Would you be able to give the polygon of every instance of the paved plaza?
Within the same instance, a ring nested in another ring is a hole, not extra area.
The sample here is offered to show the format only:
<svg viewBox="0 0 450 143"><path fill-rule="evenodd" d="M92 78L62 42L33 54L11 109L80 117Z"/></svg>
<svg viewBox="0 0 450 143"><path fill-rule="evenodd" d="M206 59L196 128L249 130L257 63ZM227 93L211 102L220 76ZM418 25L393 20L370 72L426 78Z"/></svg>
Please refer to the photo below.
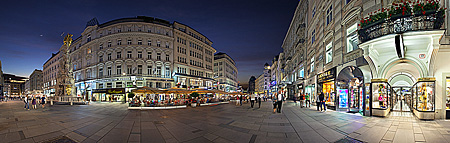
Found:
<svg viewBox="0 0 450 143"><path fill-rule="evenodd" d="M49 142L64 138L68 141L81 142L104 142L108 143L119 142L169 142L189 142L193 143L214 142L240 142L244 143L261 142L309 142L313 143L330 142L430 142L434 143L443 142L450 142L450 121L441 120L429 121L421 121L416 119L408 113L392 113L390 117L385 118L373 117L364 117L358 114L331 111L321 112L311 109L300 108L292 102L284 103L281 114L272 114L272 102L263 102L262 107L251 109L249 104L238 106L231 104L203 107L168 110L127 110L126 104L116 103L93 103L89 105L78 105L74 106L62 105L57 105L43 109L32 110L28 111L23 109L23 102L19 101L0 102L0 142Z"/></svg>

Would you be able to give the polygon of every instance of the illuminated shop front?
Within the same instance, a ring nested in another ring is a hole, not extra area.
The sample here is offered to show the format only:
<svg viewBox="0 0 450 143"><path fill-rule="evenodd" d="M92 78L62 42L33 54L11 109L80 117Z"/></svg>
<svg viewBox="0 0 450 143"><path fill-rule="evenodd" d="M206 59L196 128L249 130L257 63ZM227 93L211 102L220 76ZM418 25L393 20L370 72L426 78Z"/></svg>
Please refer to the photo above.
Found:
<svg viewBox="0 0 450 143"><path fill-rule="evenodd" d="M387 116L391 109L391 87L389 83L388 84L387 79L372 79L371 82L371 95L370 100L372 104L371 105L371 115L374 116L383 116L381 117Z"/></svg>
<svg viewBox="0 0 450 143"><path fill-rule="evenodd" d="M418 82L412 86L412 105L414 114L420 119L435 119L435 113L434 115L435 109L435 78L419 78Z"/></svg>
<svg viewBox="0 0 450 143"><path fill-rule="evenodd" d="M117 102L121 102L125 101L126 96L125 92L125 88L112 88L108 89L94 89L93 92L93 97L92 101L100 101Z"/></svg>
<svg viewBox="0 0 450 143"><path fill-rule="evenodd" d="M365 104L364 105L365 100L364 87L364 79L362 71L357 67L353 66L349 66L347 67L346 67L340 71L336 80L337 82L336 86L337 88L337 95L339 99L339 105L338 109L342 110L346 110L346 111L355 113L359 112L360 113L364 113L365 107L364 108Z"/></svg>
<svg viewBox="0 0 450 143"><path fill-rule="evenodd" d="M317 95L320 95L320 92L323 92L325 100L326 107L332 109L336 109L336 105L339 103L336 103L336 90L335 83L336 71L336 67L334 67L318 75L318 79L317 81L318 87L318 91Z"/></svg>

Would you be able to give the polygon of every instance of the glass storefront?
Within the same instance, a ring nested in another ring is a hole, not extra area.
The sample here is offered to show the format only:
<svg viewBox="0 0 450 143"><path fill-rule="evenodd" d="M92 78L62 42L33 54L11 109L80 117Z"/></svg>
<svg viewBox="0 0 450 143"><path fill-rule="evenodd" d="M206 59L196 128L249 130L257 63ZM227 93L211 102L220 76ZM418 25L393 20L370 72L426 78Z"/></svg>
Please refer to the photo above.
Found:
<svg viewBox="0 0 450 143"><path fill-rule="evenodd" d="M446 109L449 110L450 110L450 77L447 77L446 80L445 90L446 98Z"/></svg>
<svg viewBox="0 0 450 143"><path fill-rule="evenodd" d="M317 98L315 92L315 86L313 85L308 85L310 86L306 86L305 89L305 94L309 94L310 96L309 95L311 102L311 103L315 103Z"/></svg>
<svg viewBox="0 0 450 143"><path fill-rule="evenodd" d="M412 88L413 88L412 92L413 100L412 102L413 106L414 109L420 111L434 111L435 109L435 91L434 93L435 87L435 82L433 81L420 81L420 80L415 84L414 84Z"/></svg>
<svg viewBox="0 0 450 143"><path fill-rule="evenodd" d="M335 94L334 81L330 81L330 82L323 83L322 92L324 93L326 105L329 106L335 106L336 98Z"/></svg>
<svg viewBox="0 0 450 143"><path fill-rule="evenodd" d="M370 112L372 116L383 116L381 117L387 116L391 109L392 100L391 97L391 87L389 83L388 84L387 79L372 79L371 82L371 93L370 104L371 108Z"/></svg>

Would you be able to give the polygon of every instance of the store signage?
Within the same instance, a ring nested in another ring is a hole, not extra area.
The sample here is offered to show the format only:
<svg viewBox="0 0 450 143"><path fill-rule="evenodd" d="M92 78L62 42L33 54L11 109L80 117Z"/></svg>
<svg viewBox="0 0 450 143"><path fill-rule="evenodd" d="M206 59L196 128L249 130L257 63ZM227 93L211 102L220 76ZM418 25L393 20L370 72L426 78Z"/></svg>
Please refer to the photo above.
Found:
<svg viewBox="0 0 450 143"><path fill-rule="evenodd" d="M328 80L334 79L336 76L336 67L335 67L333 68L332 68L329 70L322 73L318 75L318 83L322 83Z"/></svg>
<svg viewBox="0 0 450 143"><path fill-rule="evenodd" d="M277 82L276 81L272 81L271 84L272 86L276 86Z"/></svg>
<svg viewBox="0 0 450 143"><path fill-rule="evenodd" d="M109 94L125 94L125 88L115 88L111 89L107 89L106 93Z"/></svg>
<svg viewBox="0 0 450 143"><path fill-rule="evenodd" d="M303 84L299 84L298 87L298 89L303 89Z"/></svg>
<svg viewBox="0 0 450 143"><path fill-rule="evenodd" d="M425 59L426 55L424 54L419 54L419 58L421 59Z"/></svg>
<svg viewBox="0 0 450 143"><path fill-rule="evenodd" d="M111 88L109 89L93 89L92 93L99 93L114 94L125 94L125 88Z"/></svg>

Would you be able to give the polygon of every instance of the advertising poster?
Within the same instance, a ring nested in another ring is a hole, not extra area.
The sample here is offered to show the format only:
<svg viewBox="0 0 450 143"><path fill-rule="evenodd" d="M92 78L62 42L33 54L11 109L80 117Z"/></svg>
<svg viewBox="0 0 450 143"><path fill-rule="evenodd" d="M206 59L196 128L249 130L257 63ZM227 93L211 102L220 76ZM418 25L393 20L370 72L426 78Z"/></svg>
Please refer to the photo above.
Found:
<svg viewBox="0 0 450 143"><path fill-rule="evenodd" d="M348 108L347 101L348 103L348 89L340 89L338 90L339 96L339 108Z"/></svg>

